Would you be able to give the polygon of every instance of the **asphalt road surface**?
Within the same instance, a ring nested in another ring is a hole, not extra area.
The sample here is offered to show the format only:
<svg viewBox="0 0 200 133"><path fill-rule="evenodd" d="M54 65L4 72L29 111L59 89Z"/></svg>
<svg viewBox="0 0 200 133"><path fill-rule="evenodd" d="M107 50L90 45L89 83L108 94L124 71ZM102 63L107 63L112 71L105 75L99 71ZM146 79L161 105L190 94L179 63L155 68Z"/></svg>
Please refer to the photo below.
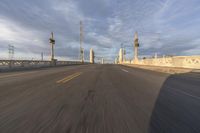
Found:
<svg viewBox="0 0 200 133"><path fill-rule="evenodd" d="M20 72L4 73L0 73L0 133L200 133L200 73L190 73L175 75L171 75L145 70L116 65L83 65L81 66L72 66Z"/></svg>

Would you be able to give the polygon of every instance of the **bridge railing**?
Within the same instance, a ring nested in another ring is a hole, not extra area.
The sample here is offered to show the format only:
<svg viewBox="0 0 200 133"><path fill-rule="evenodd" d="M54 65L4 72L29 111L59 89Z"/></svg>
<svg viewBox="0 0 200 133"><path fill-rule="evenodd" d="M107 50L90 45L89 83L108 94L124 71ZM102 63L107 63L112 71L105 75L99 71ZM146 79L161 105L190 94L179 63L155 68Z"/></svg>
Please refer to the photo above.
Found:
<svg viewBox="0 0 200 133"><path fill-rule="evenodd" d="M0 70L9 69L27 68L35 68L46 67L57 66L72 65L77 65L82 64L81 62L77 61L57 61L54 63L51 62L53 61L47 61L31 60L0 60Z"/></svg>
<svg viewBox="0 0 200 133"><path fill-rule="evenodd" d="M147 59L143 59L138 62L138 64L143 65L161 66L174 67L191 68L193 68L200 69L200 56L175 56L173 57L167 57L159 58Z"/></svg>

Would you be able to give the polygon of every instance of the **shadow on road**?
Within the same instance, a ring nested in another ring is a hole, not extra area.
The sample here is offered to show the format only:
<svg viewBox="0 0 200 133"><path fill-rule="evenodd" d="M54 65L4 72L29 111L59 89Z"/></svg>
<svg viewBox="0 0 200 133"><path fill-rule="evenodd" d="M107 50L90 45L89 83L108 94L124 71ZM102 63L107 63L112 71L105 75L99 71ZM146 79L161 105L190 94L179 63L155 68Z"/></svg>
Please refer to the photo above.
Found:
<svg viewBox="0 0 200 133"><path fill-rule="evenodd" d="M150 120L148 132L151 133L200 133L200 73L184 73L186 74L181 74L173 75L169 76L161 88L154 107Z"/></svg>

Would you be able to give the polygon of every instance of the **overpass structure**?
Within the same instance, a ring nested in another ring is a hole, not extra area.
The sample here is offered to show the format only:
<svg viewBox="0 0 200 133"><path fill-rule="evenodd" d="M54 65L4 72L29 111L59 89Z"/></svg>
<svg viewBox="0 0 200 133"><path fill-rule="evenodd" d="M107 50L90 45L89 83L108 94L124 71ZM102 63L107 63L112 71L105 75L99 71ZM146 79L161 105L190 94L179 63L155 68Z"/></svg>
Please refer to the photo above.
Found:
<svg viewBox="0 0 200 133"><path fill-rule="evenodd" d="M0 73L0 132L3 133L164 133L200 133L200 88L200 73L196 71L181 73L173 75L167 73L163 73L146 70L135 67L130 67L123 65L103 64L94 64L94 58L102 60L103 58L94 56L94 52L92 48L90 51L90 63L79 61L58 61L52 55L50 61L16 60L0 60L0 66L8 69L21 68L55 67L41 70L10 72ZM120 64L131 64L157 66L186 67L199 68L199 57L168 57L139 60L136 53L134 58L131 62L127 62L123 57L123 49L120 53ZM136 40L134 40L137 52L139 45L138 36L135 36ZM52 35L50 42L53 50L55 41ZM54 66L64 66L58 68Z"/></svg>
<svg viewBox="0 0 200 133"><path fill-rule="evenodd" d="M129 61L124 60L123 55L123 49L120 49L119 54L119 60L114 62L118 62L120 64L128 64L139 65L154 66L167 67L184 68L200 69L200 56L164 56L160 58L159 59L156 55L154 58L145 59L147 58L141 59L138 58L139 39L138 34L136 31L134 38L134 56L133 60Z"/></svg>

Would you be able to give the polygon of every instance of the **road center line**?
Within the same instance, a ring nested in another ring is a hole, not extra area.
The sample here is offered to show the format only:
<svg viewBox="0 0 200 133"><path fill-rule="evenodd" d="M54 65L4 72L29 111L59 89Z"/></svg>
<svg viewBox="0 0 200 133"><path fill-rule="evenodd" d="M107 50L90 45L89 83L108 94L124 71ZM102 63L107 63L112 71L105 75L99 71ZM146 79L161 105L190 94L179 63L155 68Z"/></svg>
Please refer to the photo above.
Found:
<svg viewBox="0 0 200 133"><path fill-rule="evenodd" d="M74 74L68 76L56 82L59 83L60 83L72 77L78 73L74 73Z"/></svg>
<svg viewBox="0 0 200 133"><path fill-rule="evenodd" d="M128 73L130 71L128 71L124 69L120 69L123 71Z"/></svg>
<svg viewBox="0 0 200 133"><path fill-rule="evenodd" d="M76 73L75 73L64 78L56 82L57 83L65 83L81 75L82 73L83 72L78 72Z"/></svg>

